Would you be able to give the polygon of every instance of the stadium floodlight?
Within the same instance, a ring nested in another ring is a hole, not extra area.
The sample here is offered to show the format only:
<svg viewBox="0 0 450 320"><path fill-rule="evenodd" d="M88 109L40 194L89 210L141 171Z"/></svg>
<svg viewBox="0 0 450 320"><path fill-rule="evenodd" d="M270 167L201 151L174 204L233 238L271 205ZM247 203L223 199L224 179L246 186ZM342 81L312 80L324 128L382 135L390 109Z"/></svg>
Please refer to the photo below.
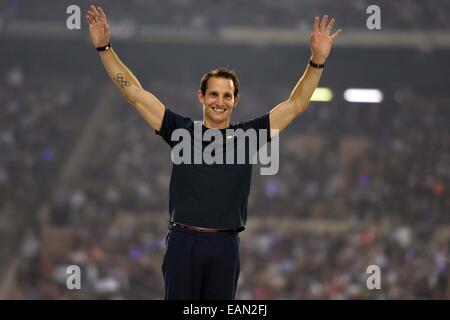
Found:
<svg viewBox="0 0 450 320"><path fill-rule="evenodd" d="M324 87L319 87L317 88L316 88L311 98L311 101L319 101L324 102L331 101L333 98L333 93L331 89Z"/></svg>
<svg viewBox="0 0 450 320"><path fill-rule="evenodd" d="M383 93L378 89L362 89L350 88L345 90L343 95L345 100L349 102L374 103L379 103L383 101Z"/></svg>

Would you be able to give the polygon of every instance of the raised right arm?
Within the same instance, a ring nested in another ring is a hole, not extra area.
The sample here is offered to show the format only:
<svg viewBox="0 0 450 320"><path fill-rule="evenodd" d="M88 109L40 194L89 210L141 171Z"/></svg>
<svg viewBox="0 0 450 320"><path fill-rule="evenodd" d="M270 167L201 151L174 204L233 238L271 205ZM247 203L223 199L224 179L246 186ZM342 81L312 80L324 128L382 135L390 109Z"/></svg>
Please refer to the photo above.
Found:
<svg viewBox="0 0 450 320"><path fill-rule="evenodd" d="M151 93L143 89L137 78L133 74L123 63L112 48L98 53L109 76L117 86L122 94L136 109L147 122L155 129L159 131L161 126L165 110L164 105ZM94 47L104 47L110 42L110 32L105 13L100 7L90 6L87 16L89 27L90 38Z"/></svg>

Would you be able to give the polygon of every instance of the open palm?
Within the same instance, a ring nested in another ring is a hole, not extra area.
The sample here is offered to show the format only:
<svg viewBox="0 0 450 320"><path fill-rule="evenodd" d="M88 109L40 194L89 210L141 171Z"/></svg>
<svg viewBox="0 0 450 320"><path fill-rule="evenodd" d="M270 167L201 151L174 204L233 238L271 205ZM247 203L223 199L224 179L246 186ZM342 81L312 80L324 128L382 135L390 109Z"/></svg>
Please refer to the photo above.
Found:
<svg viewBox="0 0 450 320"><path fill-rule="evenodd" d="M97 7L91 5L86 17L89 25L89 32L92 44L96 47L101 47L105 46L109 43L110 39L110 31L106 16L104 12L101 7Z"/></svg>
<svg viewBox="0 0 450 320"><path fill-rule="evenodd" d="M330 34L334 26L335 20L331 19L327 27L328 16L324 15L319 27L319 17L315 17L313 28L313 32L311 33L310 40L311 53L315 63L324 63L330 53L332 46L334 42L341 33L342 29L337 30L334 34Z"/></svg>

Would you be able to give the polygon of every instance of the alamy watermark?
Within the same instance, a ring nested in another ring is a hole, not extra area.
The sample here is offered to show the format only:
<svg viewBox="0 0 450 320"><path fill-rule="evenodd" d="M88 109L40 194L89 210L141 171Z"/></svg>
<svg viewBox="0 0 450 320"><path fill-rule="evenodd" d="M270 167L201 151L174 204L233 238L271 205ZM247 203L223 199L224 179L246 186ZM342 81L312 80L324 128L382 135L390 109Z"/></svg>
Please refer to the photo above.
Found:
<svg viewBox="0 0 450 320"><path fill-rule="evenodd" d="M381 28L381 10L379 6L377 5L371 5L367 7L366 12L368 14L372 14L367 18L366 23L366 25L369 30L375 30L373 29L380 30Z"/></svg>
<svg viewBox="0 0 450 320"><path fill-rule="evenodd" d="M66 268L66 274L70 275L66 278L66 285L69 290L73 290L76 289L80 290L81 288L81 270L79 266L77 265L71 265Z"/></svg>
<svg viewBox="0 0 450 320"><path fill-rule="evenodd" d="M81 10L79 6L77 5L71 5L67 7L66 12L66 13L71 15L66 19L66 25L67 29L72 30L80 30L81 28Z"/></svg>
<svg viewBox="0 0 450 320"><path fill-rule="evenodd" d="M366 284L368 289L370 290L377 289L381 289L381 271L379 266L377 265L369 265L367 268L366 273L371 275L367 278Z"/></svg>
<svg viewBox="0 0 450 320"><path fill-rule="evenodd" d="M265 129L255 130L257 129L225 129L225 136L219 129L208 129L202 135L202 127L199 125L194 125L194 133L193 137L189 130L181 128L174 130L171 136L171 141L178 143L172 148L171 155L172 162L177 165L182 164L245 164L261 164L260 171L261 175L274 175L278 173L279 167L279 130L272 129L270 133L272 137L269 144L268 141L269 132ZM210 142L205 148L202 147L203 141Z"/></svg>

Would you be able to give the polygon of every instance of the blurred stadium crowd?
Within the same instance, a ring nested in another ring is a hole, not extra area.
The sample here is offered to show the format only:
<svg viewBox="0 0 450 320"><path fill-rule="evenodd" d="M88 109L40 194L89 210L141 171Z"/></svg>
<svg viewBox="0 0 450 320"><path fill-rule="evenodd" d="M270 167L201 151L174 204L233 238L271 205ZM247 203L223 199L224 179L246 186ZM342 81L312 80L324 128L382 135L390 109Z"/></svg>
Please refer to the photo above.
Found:
<svg viewBox="0 0 450 320"><path fill-rule="evenodd" d="M450 9L450 3L445 0L401 0L393 1L383 0L374 2L367 0L310 0L306 1L286 0L273 1L269 0L238 0L216 1L213 6L209 0L167 0L163 2L156 0L131 0L126 2L126 11L122 1L102 0L97 1L87 0L46 0L46 5L42 6L40 1L8 0L0 3L0 7L4 20L29 21L35 20L52 21L59 21L69 5L78 4L85 11L90 4L108 7L108 12L114 21L140 25L156 25L174 27L181 27L216 29L223 27L243 26L266 27L309 28L313 16L328 12L332 13L335 18L348 28L365 29L366 9L369 5L377 4L384 13L382 17L384 29L450 29L450 23L446 14Z"/></svg>
<svg viewBox="0 0 450 320"><path fill-rule="evenodd" d="M417 95L409 87L396 92L396 100L378 105L360 105L341 102L331 107L314 103L297 127L282 133L280 171L276 176L260 177L256 171L250 202L250 226L242 234L242 270L237 298L262 299L351 298L450 298L449 247L449 133L448 125L450 97L444 97L430 101ZM162 277L160 269L163 256L170 163L168 148L126 103L117 97L93 142L85 161L70 184L46 194L65 157L73 133L83 129L83 114L87 116L89 108L79 108L74 105L92 106L94 89L76 88L59 78L43 88L34 77L21 73L20 68L10 70L1 91L2 103L0 186L2 205L2 226L5 230L26 231L24 241L19 248L23 260L20 264L17 283L10 297L27 299L94 298L157 299L162 298ZM171 97L168 102L178 113L189 114L199 106L183 103L190 100L187 89L172 90L174 84L160 80L148 84L163 96ZM365 267L375 263L385 270L382 293L365 290ZM83 290L70 292L65 286L65 267L71 264L81 265L83 272ZM32 212L47 199L51 218L48 225L39 225ZM258 90L247 90L246 101L264 100L264 94L249 96ZM26 95L17 94L19 88L27 88ZM13 241L17 241L18 234L10 233ZM21 218L16 212L28 212Z"/></svg>
<svg viewBox="0 0 450 320"><path fill-rule="evenodd" d="M401 69L402 82L392 68L381 69L376 65L402 64L391 58L400 56L394 49L387 55L378 55L375 65L359 64L350 47L344 54L333 57L323 78L333 90L352 77L376 78L386 96L381 104L349 103L337 96L329 103L311 103L310 109L280 136L280 172L274 176L260 176L255 167L249 206L249 224L241 236L241 271L237 299L450 299L450 131L450 95L443 90L438 94L423 85L436 78L433 71L448 69L445 52L437 56L414 52L415 69ZM76 58L75 52L88 51L85 46L61 43L44 49L40 47L11 43L18 53L1 53L0 78L0 278L10 276L12 281L4 297L15 299L160 299L164 296L161 268L167 227L168 193L171 165L169 148L122 98L113 88L92 51ZM193 1L169 0L164 7L156 1L132 0L128 11L113 1L101 1L113 16L148 23L201 27L244 25L282 27L309 26L310 16L332 10L345 26L361 25L360 10L370 4L366 1L294 1L236 0L219 2L214 8L206 4L190 10ZM184 50L183 45L165 48L169 74L155 62L153 67L148 56L122 45L119 55L136 69L137 75L145 74L143 84L175 112L198 119L202 109L194 95L205 66L189 60L204 56L200 49ZM271 54L266 48L248 49L242 47L233 59L245 59L245 66L236 69L242 80L242 97L233 121L248 119L269 111L272 105L286 98L303 67L294 70L290 51L264 68L258 63ZM448 1L381 1L392 15L383 15L383 26L400 29L421 28L449 28ZM1 21L44 19L59 19L55 12L30 1L24 11L20 0L0 2ZM82 271L82 290L67 290L66 266L78 264ZM379 264L382 274L382 290L367 290L367 266ZM173 59L178 50L185 53L184 64ZM20 261L12 276L8 271L13 259ZM57 0L53 6L65 8L68 2ZM91 1L77 1L86 8ZM383 75L391 72L388 82Z"/></svg>

